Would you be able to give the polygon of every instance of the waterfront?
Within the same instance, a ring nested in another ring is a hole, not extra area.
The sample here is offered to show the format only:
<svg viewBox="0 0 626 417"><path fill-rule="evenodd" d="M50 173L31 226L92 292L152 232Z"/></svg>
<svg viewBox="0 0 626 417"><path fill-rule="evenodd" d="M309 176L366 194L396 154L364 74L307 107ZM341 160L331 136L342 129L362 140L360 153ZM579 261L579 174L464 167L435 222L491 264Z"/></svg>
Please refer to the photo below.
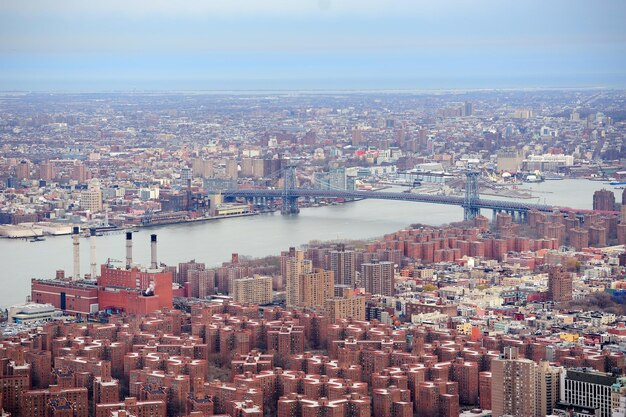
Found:
<svg viewBox="0 0 626 417"><path fill-rule="evenodd" d="M304 209L296 216L283 216L277 213L196 223L172 225L141 229L134 237L134 259L137 263L148 264L150 254L149 235L157 232L159 243L159 261L169 264L175 264L192 259L214 266L230 259L230 254L237 251L241 255L257 257L277 254L291 246L299 246L312 240L361 239L377 237L406 227L413 222L435 225L462 220L463 213L461 207L419 203L376 200L365 200L346 204ZM71 238L67 236L48 238L44 241L31 243L23 240L0 239L0 260L3 266L2 282L5 289L0 294L0 306L4 308L12 304L22 302L29 293L31 278L52 278L56 269L64 269L71 275L72 261ZM613 189L616 194L616 200L621 202L621 191L604 183L581 180L562 180L531 184L524 184L522 188L531 188L538 199L528 201L580 208L591 208L593 192L602 188ZM109 258L124 260L124 238L121 233L97 237L97 250L98 266ZM89 272L89 241L81 238L81 273ZM484 212L489 218L491 213Z"/></svg>

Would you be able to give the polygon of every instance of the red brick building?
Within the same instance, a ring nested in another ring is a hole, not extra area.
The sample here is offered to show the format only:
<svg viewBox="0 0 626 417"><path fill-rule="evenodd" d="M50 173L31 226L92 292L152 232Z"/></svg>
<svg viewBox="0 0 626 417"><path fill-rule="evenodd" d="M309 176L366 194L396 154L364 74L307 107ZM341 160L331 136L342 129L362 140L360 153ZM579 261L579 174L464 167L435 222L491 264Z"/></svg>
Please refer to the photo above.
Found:
<svg viewBox="0 0 626 417"><path fill-rule="evenodd" d="M56 308L72 315L85 316L95 313L99 310L98 303L98 287L92 284L87 283L61 280L47 280L31 279L31 298L33 302L46 304L47 303L51 304Z"/></svg>
<svg viewBox="0 0 626 417"><path fill-rule="evenodd" d="M165 308L171 309L173 296L171 271L162 271L142 270L136 267L128 269L117 268L101 265L101 275L98 279L99 292L98 301L101 310L123 311L129 314L145 314Z"/></svg>
<svg viewBox="0 0 626 417"><path fill-rule="evenodd" d="M88 388L62 388L52 384L48 389L25 391L21 396L20 415L32 417L47 417L52 416L56 407L60 410L67 410L67 406L71 403L72 417L88 417L89 413L88 400Z"/></svg>

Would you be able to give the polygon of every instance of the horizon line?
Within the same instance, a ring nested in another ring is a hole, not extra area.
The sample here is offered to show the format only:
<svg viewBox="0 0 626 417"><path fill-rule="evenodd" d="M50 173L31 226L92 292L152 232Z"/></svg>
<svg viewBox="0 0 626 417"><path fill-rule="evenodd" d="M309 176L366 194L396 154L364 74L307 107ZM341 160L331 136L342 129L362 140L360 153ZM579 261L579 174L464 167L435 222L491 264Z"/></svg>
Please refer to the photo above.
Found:
<svg viewBox="0 0 626 417"><path fill-rule="evenodd" d="M596 86L540 86L518 87L488 87L448 88L444 87L422 88L348 88L344 89L310 88L272 88L264 89L260 88L224 89L136 89L138 88L93 90L81 89L74 90L68 89L0 89L0 94L31 94L35 93L52 94L101 94L124 93L196 93L200 94L205 93L354 93L415 93L438 92L487 92L510 91L576 91L591 90L626 91L626 86L619 87L615 86L598 85Z"/></svg>

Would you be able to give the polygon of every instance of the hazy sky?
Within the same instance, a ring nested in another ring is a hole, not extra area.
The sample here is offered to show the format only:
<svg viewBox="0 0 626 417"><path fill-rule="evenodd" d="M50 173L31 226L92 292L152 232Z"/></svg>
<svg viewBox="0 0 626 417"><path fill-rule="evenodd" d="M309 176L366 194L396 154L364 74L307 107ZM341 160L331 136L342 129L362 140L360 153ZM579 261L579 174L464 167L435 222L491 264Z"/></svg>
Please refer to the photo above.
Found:
<svg viewBox="0 0 626 417"><path fill-rule="evenodd" d="M431 0L187 0L169 1L159 0L0 0L0 90L77 90L90 91L144 89L401 89L581 86L626 87L626 0Z"/></svg>

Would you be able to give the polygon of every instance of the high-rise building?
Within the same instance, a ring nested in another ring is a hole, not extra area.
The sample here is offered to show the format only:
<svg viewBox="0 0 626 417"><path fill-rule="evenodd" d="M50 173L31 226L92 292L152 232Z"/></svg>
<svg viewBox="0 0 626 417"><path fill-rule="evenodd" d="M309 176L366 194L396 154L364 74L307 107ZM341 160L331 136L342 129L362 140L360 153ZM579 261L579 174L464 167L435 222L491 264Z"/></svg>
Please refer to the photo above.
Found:
<svg viewBox="0 0 626 417"><path fill-rule="evenodd" d="M573 283L572 274L568 272L561 266L557 266L555 267L550 267L548 274L548 295L549 299L555 302L564 302L572 300L572 295Z"/></svg>
<svg viewBox="0 0 626 417"><path fill-rule="evenodd" d="M81 192L80 201L80 205L82 209L95 213L102 211L102 191L98 182L93 182L90 184L88 189Z"/></svg>
<svg viewBox="0 0 626 417"><path fill-rule="evenodd" d="M74 165L71 175L71 179L78 182L79 183L86 183L89 178L89 171L86 169L85 165L81 163L78 163Z"/></svg>
<svg viewBox="0 0 626 417"><path fill-rule="evenodd" d="M189 281L189 271L194 270L205 270L207 266L203 263L199 263L194 260L183 263L179 263L178 268L177 281L179 284L183 284Z"/></svg>
<svg viewBox="0 0 626 417"><path fill-rule="evenodd" d="M473 114L473 103L467 101L464 103L463 114L465 116L472 116Z"/></svg>
<svg viewBox="0 0 626 417"><path fill-rule="evenodd" d="M348 285L352 287L356 284L355 275L355 252L351 250L345 250L345 245L340 245L338 249L330 252L330 267L334 274L335 284L340 285Z"/></svg>
<svg viewBox="0 0 626 417"><path fill-rule="evenodd" d="M54 164L50 161L44 161L39 164L39 178L40 180L51 181L55 176L54 168Z"/></svg>
<svg viewBox="0 0 626 417"><path fill-rule="evenodd" d="M299 304L300 307L319 309L323 309L325 300L329 299L334 297L334 275L332 271L328 271L321 269L315 269L313 272L300 274L300 281L299 285L300 289Z"/></svg>
<svg viewBox="0 0 626 417"><path fill-rule="evenodd" d="M215 293L215 270L202 270L192 269L187 272L187 274L190 290L189 296L196 298L204 298Z"/></svg>
<svg viewBox="0 0 626 417"><path fill-rule="evenodd" d="M305 251L294 251L296 250L290 252L290 256L286 259L285 266L286 306L289 307L295 307L300 305L300 275L312 272L312 261L305 259Z"/></svg>
<svg viewBox="0 0 626 417"><path fill-rule="evenodd" d="M570 246L574 247L575 249L579 251L583 248L589 247L589 233L587 229L581 228L573 228L570 232Z"/></svg>
<svg viewBox="0 0 626 417"><path fill-rule="evenodd" d="M537 368L537 416L544 416L551 415L555 404L559 401L560 389L560 375L563 368L551 366L548 361L541 361Z"/></svg>
<svg viewBox="0 0 626 417"><path fill-rule="evenodd" d="M248 277L236 279L232 281L233 294L232 294L234 301L244 304L268 304L272 302L272 278L267 276L254 275L253 277Z"/></svg>
<svg viewBox="0 0 626 417"><path fill-rule="evenodd" d="M238 164L236 160L232 159L227 159L225 162L225 178L228 179L237 179L238 177Z"/></svg>
<svg viewBox="0 0 626 417"><path fill-rule="evenodd" d="M27 160L23 160L15 167L16 179L19 181L27 180L30 179L30 164Z"/></svg>
<svg viewBox="0 0 626 417"><path fill-rule="evenodd" d="M356 127L354 128L353 128L351 133L352 139L352 146L356 146L360 145L363 141L363 134L360 128Z"/></svg>
<svg viewBox="0 0 626 417"><path fill-rule="evenodd" d="M615 210L615 197L613 191L602 189L595 192L593 196L593 210L610 211Z"/></svg>
<svg viewBox="0 0 626 417"><path fill-rule="evenodd" d="M350 297L341 298L337 297L326 300L324 309L331 322L335 323L336 321L349 318L356 320L365 320L365 296L352 296Z"/></svg>
<svg viewBox="0 0 626 417"><path fill-rule="evenodd" d="M241 177L249 178L254 176L254 166L253 159L249 157L245 157L241 159L241 169L240 173L239 173Z"/></svg>
<svg viewBox="0 0 626 417"><path fill-rule="evenodd" d="M509 415L519 417L536 417L537 396L536 381L536 364L532 360L519 358L519 352L517 347L505 347L503 357L492 360L492 388L491 403L494 416L502 416Z"/></svg>
<svg viewBox="0 0 626 417"><path fill-rule="evenodd" d="M263 178L265 175L265 163L263 159L254 159L252 163L253 163L253 171L254 177L259 178Z"/></svg>
<svg viewBox="0 0 626 417"><path fill-rule="evenodd" d="M212 178L214 175L214 168L212 160L206 160L198 158L192 161L192 173L194 177L208 178Z"/></svg>
<svg viewBox="0 0 626 417"><path fill-rule="evenodd" d="M392 262L381 262L374 260L369 263L363 263L361 266L361 281L364 285L366 291L372 294L390 295L390 296L394 294L394 267Z"/></svg>

